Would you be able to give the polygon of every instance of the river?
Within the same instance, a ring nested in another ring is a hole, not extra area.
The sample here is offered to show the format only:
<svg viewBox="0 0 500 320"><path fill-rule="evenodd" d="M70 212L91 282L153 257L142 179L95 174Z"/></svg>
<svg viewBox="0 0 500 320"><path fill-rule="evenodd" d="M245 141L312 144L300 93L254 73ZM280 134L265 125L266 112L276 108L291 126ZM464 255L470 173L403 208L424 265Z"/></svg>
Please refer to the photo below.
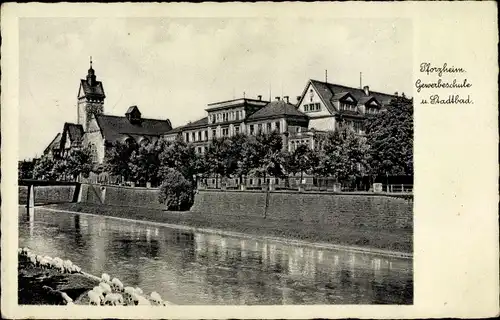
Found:
<svg viewBox="0 0 500 320"><path fill-rule="evenodd" d="M291 245L258 238L252 239L223 236L200 232L193 233L183 230L114 219L109 217L49 211L37 207L30 219L23 209L19 209L19 245L28 247L36 253L71 260L88 273L99 275L105 272L120 279L125 285L141 287L146 293L157 291L165 299L179 305L221 305L342 304L413 304L413 259L407 259Z"/></svg>

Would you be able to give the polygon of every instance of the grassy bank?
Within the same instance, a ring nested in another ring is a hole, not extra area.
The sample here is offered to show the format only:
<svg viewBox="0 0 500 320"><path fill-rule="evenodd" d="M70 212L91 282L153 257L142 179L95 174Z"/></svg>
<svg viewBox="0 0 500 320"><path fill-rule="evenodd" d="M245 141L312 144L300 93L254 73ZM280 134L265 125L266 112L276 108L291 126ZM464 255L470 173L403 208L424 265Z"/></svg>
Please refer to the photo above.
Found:
<svg viewBox="0 0 500 320"><path fill-rule="evenodd" d="M65 292L69 297L75 301L82 299L86 292L99 283L80 274L63 274L57 271L49 269L43 269L33 266L26 262L19 261L18 268L18 304L37 305L64 305L66 304L60 293Z"/></svg>
<svg viewBox="0 0 500 320"><path fill-rule="evenodd" d="M260 217L236 217L225 215L206 215L194 212L174 212L151 209L131 207L108 206L79 203L50 204L46 207L58 209L124 218L183 225L202 228L210 228L243 233L253 235L282 237L313 242L323 242L341 245L359 246L364 247L412 253L412 239L413 233L411 229L400 229L384 230L383 226L376 228L370 228L361 226L351 227L339 225L332 226L324 224L265 219Z"/></svg>

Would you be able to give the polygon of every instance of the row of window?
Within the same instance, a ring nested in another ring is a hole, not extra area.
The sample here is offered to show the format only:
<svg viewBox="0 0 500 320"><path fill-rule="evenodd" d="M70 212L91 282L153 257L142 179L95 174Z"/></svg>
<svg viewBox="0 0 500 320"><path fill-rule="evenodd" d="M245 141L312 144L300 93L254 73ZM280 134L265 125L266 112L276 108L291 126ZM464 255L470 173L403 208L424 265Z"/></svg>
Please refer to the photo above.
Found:
<svg viewBox="0 0 500 320"><path fill-rule="evenodd" d="M340 110L347 111L357 111L357 107L354 105L349 104L345 103L340 103Z"/></svg>
<svg viewBox="0 0 500 320"><path fill-rule="evenodd" d="M185 135L185 141L188 142L204 141L208 141L208 130L203 130L205 131L191 132L192 133L186 132Z"/></svg>
<svg viewBox="0 0 500 320"><path fill-rule="evenodd" d="M244 110L239 110L235 111L228 111L210 114L208 120L209 123L215 123L232 121L236 121L244 118Z"/></svg>
<svg viewBox="0 0 500 320"><path fill-rule="evenodd" d="M315 111L319 111L321 110L321 106L320 103L313 103L309 104L305 104L304 107L304 111L307 112Z"/></svg>
<svg viewBox="0 0 500 320"><path fill-rule="evenodd" d="M371 114L377 114L379 112L378 108L373 108L371 107L366 109L366 113Z"/></svg>
<svg viewBox="0 0 500 320"><path fill-rule="evenodd" d="M273 129L272 122L268 122L264 124L261 123L256 125L249 125L249 131L250 135L254 135L264 131L262 130L265 128L267 133L270 133ZM281 132L280 122L279 121L275 121L277 122L274 122L274 131Z"/></svg>

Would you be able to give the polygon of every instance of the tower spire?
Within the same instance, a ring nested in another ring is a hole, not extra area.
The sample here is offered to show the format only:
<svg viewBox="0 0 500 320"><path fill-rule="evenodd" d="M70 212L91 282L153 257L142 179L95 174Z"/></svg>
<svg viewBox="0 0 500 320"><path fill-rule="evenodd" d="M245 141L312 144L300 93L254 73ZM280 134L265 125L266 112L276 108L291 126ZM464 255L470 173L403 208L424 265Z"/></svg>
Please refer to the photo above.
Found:
<svg viewBox="0 0 500 320"><path fill-rule="evenodd" d="M90 69L92 69L92 56L90 56Z"/></svg>

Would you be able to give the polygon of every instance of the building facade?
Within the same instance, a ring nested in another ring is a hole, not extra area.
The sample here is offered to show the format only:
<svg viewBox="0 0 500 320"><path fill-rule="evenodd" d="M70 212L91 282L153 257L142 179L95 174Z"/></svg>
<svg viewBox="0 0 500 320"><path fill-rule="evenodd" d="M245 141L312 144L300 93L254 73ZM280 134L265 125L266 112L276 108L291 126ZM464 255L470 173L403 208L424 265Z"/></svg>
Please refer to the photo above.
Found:
<svg viewBox="0 0 500 320"><path fill-rule="evenodd" d="M307 83L301 95L297 97L297 104L290 103L288 95L282 98L277 96L274 101L263 101L259 95L257 99L244 98L208 104L206 117L174 129L165 135L166 140L174 140L179 137L185 141L194 145L197 152L203 154L213 138L230 137L239 133L243 134L254 135L260 132L266 133L277 131L283 135L284 147L290 151L294 150L303 143L313 149L318 148L318 141L320 136L336 130L341 123L348 125L357 133L363 135L365 119L371 115L380 112L396 95L370 91L368 85L361 89L324 82L310 79Z"/></svg>

